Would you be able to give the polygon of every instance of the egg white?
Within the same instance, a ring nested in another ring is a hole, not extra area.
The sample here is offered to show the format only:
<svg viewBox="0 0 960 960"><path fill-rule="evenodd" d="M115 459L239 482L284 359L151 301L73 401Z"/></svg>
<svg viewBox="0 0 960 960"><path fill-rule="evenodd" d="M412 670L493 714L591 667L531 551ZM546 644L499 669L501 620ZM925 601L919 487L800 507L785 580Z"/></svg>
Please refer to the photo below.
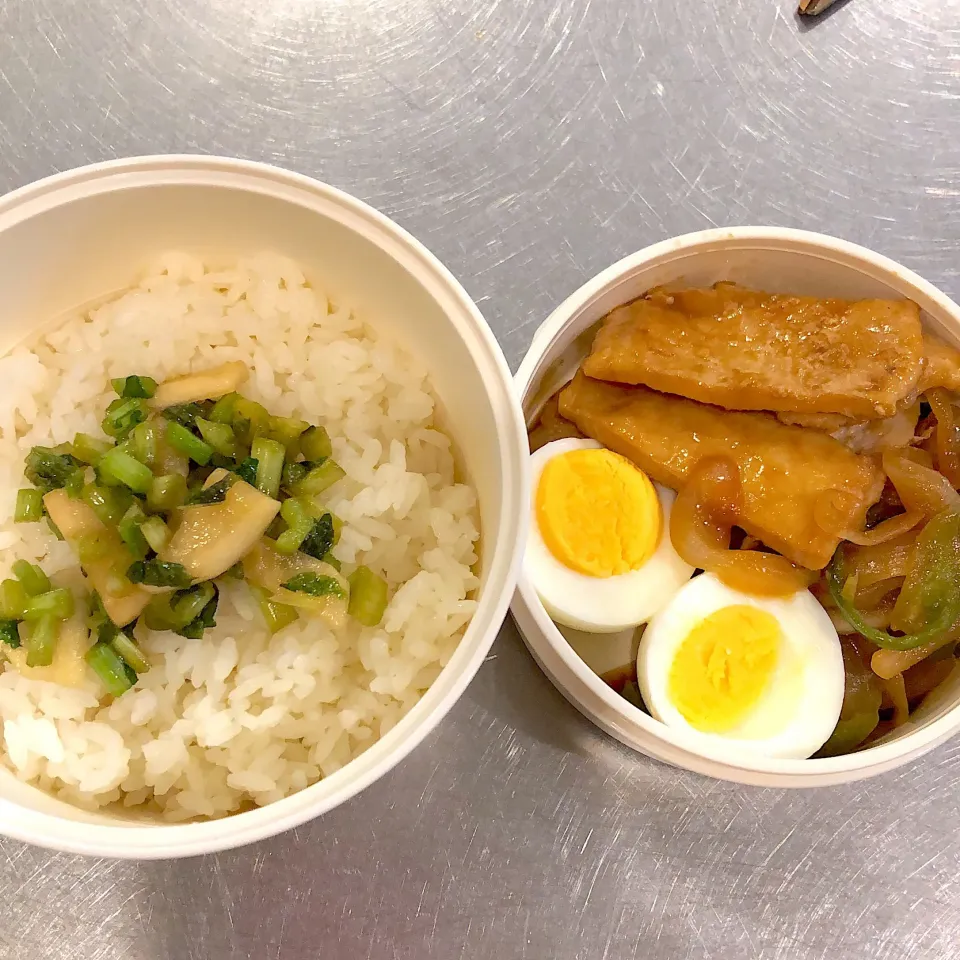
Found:
<svg viewBox="0 0 960 960"><path fill-rule="evenodd" d="M591 577L568 568L552 554L541 536L534 504L531 509L530 534L524 560L524 568L551 619L560 624L590 633L615 633L644 623L660 609L692 575L694 569L679 557L669 540L669 517L675 494L661 485L653 484L661 506L661 532L658 546L651 558L637 570L607 578ZM533 490L537 489L541 475L548 461L561 454L580 449L603 449L596 441L575 438L555 441L545 445L531 456Z"/></svg>
<svg viewBox="0 0 960 960"><path fill-rule="evenodd" d="M731 589L710 574L704 574L687 583L647 626L638 650L638 685L652 716L669 726L683 728L712 745L714 750L724 747L770 758L806 759L816 752L832 734L839 718L844 692L844 669L839 637L826 611L807 589L787 598L756 597ZM749 605L775 616L782 632L781 654L766 691L750 713L736 728L722 734L699 731L688 722L669 698L669 672L679 647L693 629L710 614L730 605Z"/></svg>

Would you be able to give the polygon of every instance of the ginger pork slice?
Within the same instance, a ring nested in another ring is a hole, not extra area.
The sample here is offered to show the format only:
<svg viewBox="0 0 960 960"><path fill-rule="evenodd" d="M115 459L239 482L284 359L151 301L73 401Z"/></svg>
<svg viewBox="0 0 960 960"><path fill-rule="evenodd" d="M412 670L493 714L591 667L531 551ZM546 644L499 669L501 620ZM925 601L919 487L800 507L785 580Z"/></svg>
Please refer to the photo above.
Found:
<svg viewBox="0 0 960 960"><path fill-rule="evenodd" d="M924 351L922 369L918 386L919 393L934 388L941 387L954 392L960 391L960 351L927 331L924 335Z"/></svg>
<svg viewBox="0 0 960 960"><path fill-rule="evenodd" d="M582 372L560 393L560 414L593 439L633 461L653 479L672 489L680 489L694 464L703 456L728 455L738 464L744 500L740 526L767 545L802 566L815 570L827 565L840 540L821 529L815 521L815 505L820 497L838 491L844 495L833 502L844 506L841 521L846 530L862 530L868 508L880 498L884 477L872 459L855 454L827 434L781 423L769 413L733 412L644 388L611 384L587 378Z"/></svg>
<svg viewBox="0 0 960 960"><path fill-rule="evenodd" d="M860 420L892 416L919 381L924 348L918 306L910 301L872 300L855 301L780 295L748 290L731 283L720 283L709 289L670 290L661 288L610 312L582 369L589 377L618 383L637 384L733 410L758 410L841 414Z"/></svg>

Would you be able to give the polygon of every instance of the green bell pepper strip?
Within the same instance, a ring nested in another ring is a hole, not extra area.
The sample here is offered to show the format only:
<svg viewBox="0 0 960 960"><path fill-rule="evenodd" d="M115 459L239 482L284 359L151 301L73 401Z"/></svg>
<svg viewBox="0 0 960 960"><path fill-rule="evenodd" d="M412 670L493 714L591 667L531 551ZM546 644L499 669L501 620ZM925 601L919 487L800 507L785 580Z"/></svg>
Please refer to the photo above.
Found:
<svg viewBox="0 0 960 960"><path fill-rule="evenodd" d="M925 624L918 631L900 636L869 626L861 613L842 593L847 574L843 548L838 549L826 571L827 586L839 610L858 633L882 648L894 650L910 650L936 639L955 625L960 617L960 541L960 514L949 510L938 514L929 521L918 537L914 562L902 589L912 601L911 621Z"/></svg>

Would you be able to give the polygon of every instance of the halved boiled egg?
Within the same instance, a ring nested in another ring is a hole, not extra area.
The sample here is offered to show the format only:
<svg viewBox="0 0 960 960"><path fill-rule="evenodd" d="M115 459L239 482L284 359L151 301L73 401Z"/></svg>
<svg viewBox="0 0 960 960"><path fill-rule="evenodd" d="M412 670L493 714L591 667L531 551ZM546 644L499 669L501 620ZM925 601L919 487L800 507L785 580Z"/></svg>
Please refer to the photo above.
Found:
<svg viewBox="0 0 960 960"><path fill-rule="evenodd" d="M565 439L546 444L531 455L534 487L532 529L523 565L549 616L560 624L593 633L614 633L647 621L691 576L694 570L675 553L668 536L669 516L675 494L654 483L635 464L589 439Z"/></svg>
<svg viewBox="0 0 960 960"><path fill-rule="evenodd" d="M838 721L844 693L844 666L839 638L828 614L807 590L786 598L755 597L730 588L708 573L688 582L649 623L640 642L637 665L638 683L645 703L653 716L669 726L687 728L706 738L769 758L802 759L810 757L828 740Z"/></svg>

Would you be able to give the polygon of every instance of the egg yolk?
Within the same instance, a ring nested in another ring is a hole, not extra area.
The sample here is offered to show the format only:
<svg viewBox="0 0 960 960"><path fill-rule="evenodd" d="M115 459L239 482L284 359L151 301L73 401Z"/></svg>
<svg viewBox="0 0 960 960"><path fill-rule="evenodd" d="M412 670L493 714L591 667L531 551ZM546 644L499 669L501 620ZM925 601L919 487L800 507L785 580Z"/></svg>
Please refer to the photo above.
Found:
<svg viewBox="0 0 960 960"><path fill-rule="evenodd" d="M670 669L668 680L668 695L673 704L693 727L703 732L724 733L738 726L752 711L765 692L776 668L782 643L782 633L776 618L768 612L746 605L733 605L715 611L695 626L679 646Z"/></svg>
<svg viewBox="0 0 960 960"><path fill-rule="evenodd" d="M536 519L543 540L554 557L570 569L591 577L603 578L620 575L638 569L652 556L658 546L661 524L660 503L653 485L647 476L628 460L608 450L594 448L569 451L550 460L542 471L535 498Z"/></svg>

